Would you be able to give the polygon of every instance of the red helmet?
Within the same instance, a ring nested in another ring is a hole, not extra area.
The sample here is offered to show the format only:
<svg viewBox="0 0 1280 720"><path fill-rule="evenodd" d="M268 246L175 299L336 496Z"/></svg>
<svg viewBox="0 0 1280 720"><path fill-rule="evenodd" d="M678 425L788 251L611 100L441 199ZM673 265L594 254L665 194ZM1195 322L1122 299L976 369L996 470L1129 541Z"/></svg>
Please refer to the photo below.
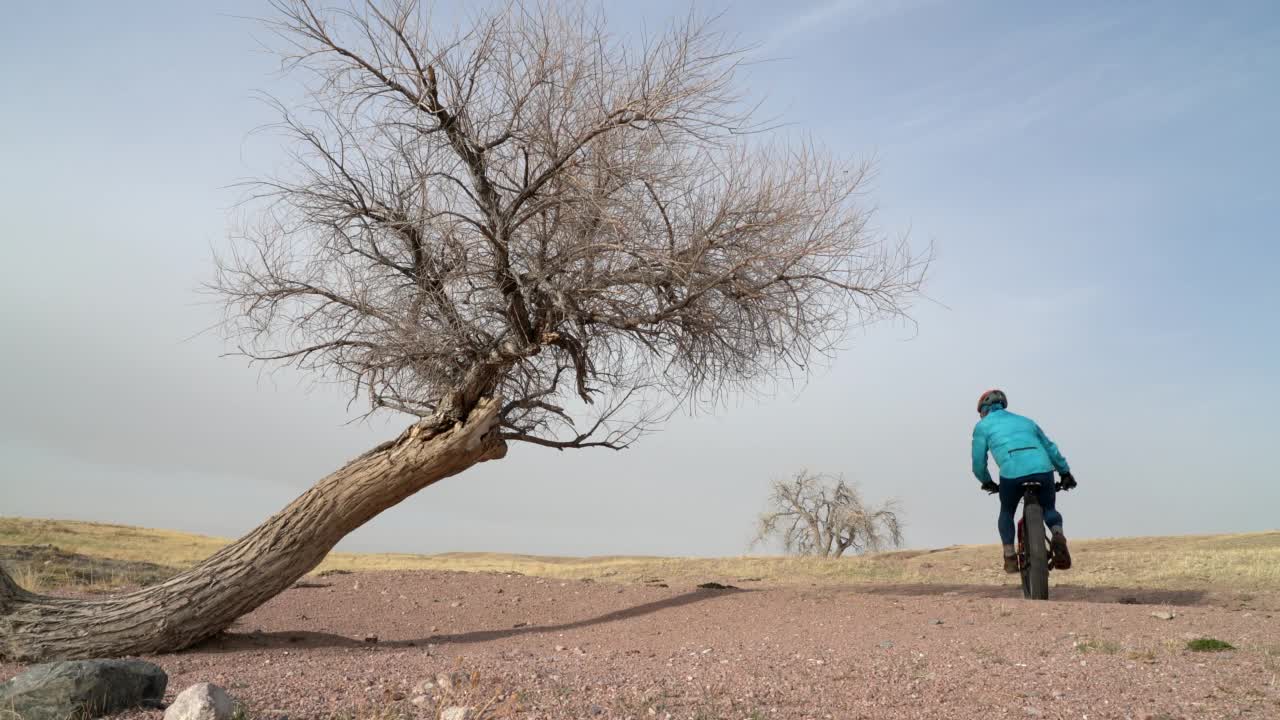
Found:
<svg viewBox="0 0 1280 720"><path fill-rule="evenodd" d="M989 410L998 405L1002 408L1008 408L1008 401L1004 391L997 389L993 389L987 391L982 394L978 402L977 410L979 414L985 416Z"/></svg>

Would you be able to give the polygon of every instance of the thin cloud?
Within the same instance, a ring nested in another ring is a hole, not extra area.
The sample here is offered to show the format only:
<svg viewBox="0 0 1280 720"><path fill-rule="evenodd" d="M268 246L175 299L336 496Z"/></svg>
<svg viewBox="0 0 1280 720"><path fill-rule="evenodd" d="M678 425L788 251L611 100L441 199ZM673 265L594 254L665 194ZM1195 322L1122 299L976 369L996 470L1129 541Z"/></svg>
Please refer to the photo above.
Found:
<svg viewBox="0 0 1280 720"><path fill-rule="evenodd" d="M758 51L766 53L778 50L796 38L810 33L827 31L839 26L845 26L853 22L864 22L904 13L919 6L921 2L878 0L830 0L815 4L794 14L768 34Z"/></svg>

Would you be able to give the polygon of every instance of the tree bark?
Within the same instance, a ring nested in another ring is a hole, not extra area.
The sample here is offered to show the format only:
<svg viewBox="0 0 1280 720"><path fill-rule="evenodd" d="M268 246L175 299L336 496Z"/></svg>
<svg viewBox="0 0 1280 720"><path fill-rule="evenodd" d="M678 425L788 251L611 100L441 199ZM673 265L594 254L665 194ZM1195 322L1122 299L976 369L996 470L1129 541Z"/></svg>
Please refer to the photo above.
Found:
<svg viewBox="0 0 1280 720"><path fill-rule="evenodd" d="M410 427L395 440L382 444L330 474L254 530L198 565L156 585L112 598L85 600L42 596L23 590L0 566L0 659L21 662L148 654L181 650L221 632L239 617L262 605L317 566L342 537L430 484L482 462L503 457L507 448L496 432L500 399L482 399L463 422L449 423L429 418Z"/></svg>

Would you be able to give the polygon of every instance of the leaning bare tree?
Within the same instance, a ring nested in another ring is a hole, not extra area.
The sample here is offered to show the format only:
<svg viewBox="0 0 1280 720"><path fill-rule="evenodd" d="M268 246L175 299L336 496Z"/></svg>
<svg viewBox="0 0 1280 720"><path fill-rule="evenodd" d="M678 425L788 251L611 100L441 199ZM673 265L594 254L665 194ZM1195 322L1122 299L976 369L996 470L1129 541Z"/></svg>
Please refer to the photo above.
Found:
<svg viewBox="0 0 1280 720"><path fill-rule="evenodd" d="M464 30L442 34L419 4L406 0L324 9L306 0L273 0L271 26L286 49L287 65L304 77L305 103L277 103L294 162L284 174L255 183L247 203L249 221L220 261L213 287L226 301L228 327L238 349L257 362L292 366L344 385L372 412L404 413L415 419L402 434L349 462L243 538L164 583L119 597L90 601L43 597L24 591L0 570L0 656L16 661L177 650L214 635L315 567L343 536L419 490L478 463L503 457L509 440L556 448L624 448L680 405L713 403L725 394L799 376L828 355L849 326L903 315L918 291L923 265L903 244L869 232L861 167L834 160L811 144L783 144L754 122L734 77L744 58L706 23L690 19L636 43L610 36L599 14L544 2L515 2L481 14Z"/></svg>
<svg viewBox="0 0 1280 720"><path fill-rule="evenodd" d="M889 501L878 507L865 501L858 489L840 477L801 471L788 479L775 481L769 503L770 509L761 515L755 542L760 543L775 537L781 539L784 549L790 553L838 558L847 552L859 553L901 546L902 529L897 502Z"/></svg>

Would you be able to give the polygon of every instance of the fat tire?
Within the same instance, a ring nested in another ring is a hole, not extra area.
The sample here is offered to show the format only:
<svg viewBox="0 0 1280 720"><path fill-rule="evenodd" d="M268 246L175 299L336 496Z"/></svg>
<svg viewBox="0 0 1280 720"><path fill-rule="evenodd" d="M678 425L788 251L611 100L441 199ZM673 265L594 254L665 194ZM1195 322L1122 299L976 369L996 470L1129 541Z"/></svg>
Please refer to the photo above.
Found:
<svg viewBox="0 0 1280 720"><path fill-rule="evenodd" d="M1026 540L1026 561L1023 573L1024 597L1035 600L1047 600L1049 593L1049 556L1042 508L1036 503L1025 503L1023 516L1025 524Z"/></svg>

